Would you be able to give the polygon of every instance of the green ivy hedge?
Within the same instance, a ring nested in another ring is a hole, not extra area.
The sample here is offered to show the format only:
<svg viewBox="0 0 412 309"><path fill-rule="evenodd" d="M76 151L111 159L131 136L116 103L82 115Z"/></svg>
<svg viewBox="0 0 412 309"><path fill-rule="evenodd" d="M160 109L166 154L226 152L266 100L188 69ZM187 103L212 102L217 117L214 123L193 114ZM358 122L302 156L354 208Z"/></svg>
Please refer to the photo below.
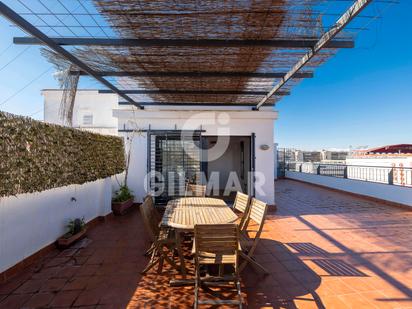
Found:
<svg viewBox="0 0 412 309"><path fill-rule="evenodd" d="M72 184L81 184L114 175L123 172L125 168L125 161L123 140L119 137L102 135L56 125L47 124L28 118L0 112L0 196L9 196L23 193L36 192Z"/></svg>

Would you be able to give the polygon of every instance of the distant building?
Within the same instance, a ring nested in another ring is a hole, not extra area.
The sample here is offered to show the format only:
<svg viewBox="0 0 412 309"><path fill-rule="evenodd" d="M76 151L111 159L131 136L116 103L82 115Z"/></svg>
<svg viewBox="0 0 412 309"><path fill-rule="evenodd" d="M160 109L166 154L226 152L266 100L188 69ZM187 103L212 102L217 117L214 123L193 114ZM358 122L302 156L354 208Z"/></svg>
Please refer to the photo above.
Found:
<svg viewBox="0 0 412 309"><path fill-rule="evenodd" d="M356 150L351 153L351 157L365 157L370 156L374 157L379 156L403 156L401 155L411 156L412 154L412 144L397 144L393 145L390 145L379 147L363 150Z"/></svg>
<svg viewBox="0 0 412 309"><path fill-rule="evenodd" d="M296 150L291 148L277 148L277 161L280 162L295 162L296 160L296 153L295 155Z"/></svg>
<svg viewBox="0 0 412 309"><path fill-rule="evenodd" d="M322 159L321 152L317 151L302 151L299 153L299 157L301 160L301 162L320 162Z"/></svg>
<svg viewBox="0 0 412 309"><path fill-rule="evenodd" d="M347 157L346 161L348 165L358 165L375 166L398 167L407 167L412 168L412 144L399 144L397 145L390 145L381 147L362 150L358 150L354 151Z"/></svg>
<svg viewBox="0 0 412 309"><path fill-rule="evenodd" d="M349 152L344 150L332 150L310 151L302 150L291 148L278 148L277 155L277 161L289 163L294 162L310 162L317 163L315 162L328 163L332 164L337 163L344 164L346 159L349 155Z"/></svg>
<svg viewBox="0 0 412 309"><path fill-rule="evenodd" d="M323 153L320 151L307 151L290 148L278 148L277 157L279 162L321 162L323 159ZM338 159L344 156L339 153L332 152L327 156L331 158L336 158L336 160L341 160ZM327 159L332 160L334 159Z"/></svg>
<svg viewBox="0 0 412 309"><path fill-rule="evenodd" d="M322 150L321 153L322 161L345 161L347 156L348 156L348 152L346 151L336 151L326 150Z"/></svg>
<svg viewBox="0 0 412 309"><path fill-rule="evenodd" d="M99 93L98 90L77 90L73 113L73 119L71 127L102 134L114 135L118 135L118 118L113 117L113 110L118 107L118 98L117 94L107 94ZM41 91L44 98L44 121L50 123L61 125L65 125L65 124L60 114L60 106L63 92L59 89L47 89Z"/></svg>

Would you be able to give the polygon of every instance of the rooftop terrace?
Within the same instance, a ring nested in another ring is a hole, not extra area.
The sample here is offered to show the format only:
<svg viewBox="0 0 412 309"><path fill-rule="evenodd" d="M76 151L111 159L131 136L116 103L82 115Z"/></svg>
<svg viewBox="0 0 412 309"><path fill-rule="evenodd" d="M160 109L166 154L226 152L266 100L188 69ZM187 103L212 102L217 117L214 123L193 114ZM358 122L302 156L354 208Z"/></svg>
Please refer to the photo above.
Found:
<svg viewBox="0 0 412 309"><path fill-rule="evenodd" d="M242 275L244 301L251 308L406 308L412 307L412 212L311 185L288 180L276 181L278 211L269 215L265 224L263 239L259 244L257 259L270 271L270 275L265 276L247 267ZM149 244L138 210L126 216L112 218L90 230L87 238L74 248L63 251L54 251L26 271L0 286L0 308L76 307L89 308L127 308L158 307L185 308L193 304L193 287L169 287L169 279L176 274L166 268L162 276L153 271L144 276L139 274L148 261L143 254Z"/></svg>

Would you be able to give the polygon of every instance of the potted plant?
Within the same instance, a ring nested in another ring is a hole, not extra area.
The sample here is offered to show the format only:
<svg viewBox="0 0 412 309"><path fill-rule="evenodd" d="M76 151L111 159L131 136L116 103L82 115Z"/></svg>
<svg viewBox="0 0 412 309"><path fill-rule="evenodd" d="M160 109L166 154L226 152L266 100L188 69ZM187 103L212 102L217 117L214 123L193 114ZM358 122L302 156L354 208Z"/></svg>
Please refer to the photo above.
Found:
<svg viewBox="0 0 412 309"><path fill-rule="evenodd" d="M68 225L67 223L68 232L61 237L57 240L57 246L60 248L66 248L73 244L73 243L82 238L86 235L87 229L86 224L84 218L77 218L69 221Z"/></svg>
<svg viewBox="0 0 412 309"><path fill-rule="evenodd" d="M127 212L127 210L133 206L134 202L134 197L131 191L127 185L129 167L133 140L136 134L140 134L140 130L133 130L131 136L127 137L128 145L126 145L125 160L125 175L124 182L122 183L118 181L119 186L119 190L116 191L114 196L112 200L112 212L116 215L122 215ZM117 181L117 176L116 179Z"/></svg>
<svg viewBox="0 0 412 309"><path fill-rule="evenodd" d="M124 184L125 185L121 185L118 191L116 191L115 196L112 201L112 210L115 215L122 215L131 207L132 207L134 200L134 195L133 197L132 192L128 187L128 186Z"/></svg>

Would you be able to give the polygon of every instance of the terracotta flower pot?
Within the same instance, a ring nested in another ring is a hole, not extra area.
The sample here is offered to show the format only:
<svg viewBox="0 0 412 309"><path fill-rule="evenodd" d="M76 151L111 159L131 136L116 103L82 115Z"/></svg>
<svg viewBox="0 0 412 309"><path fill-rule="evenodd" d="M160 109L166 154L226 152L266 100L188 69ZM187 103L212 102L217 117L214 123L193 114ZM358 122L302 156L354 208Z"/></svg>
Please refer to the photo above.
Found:
<svg viewBox="0 0 412 309"><path fill-rule="evenodd" d="M77 241L81 239L85 236L87 232L87 228L85 226L85 228L76 234L69 236L71 235L66 234L58 239L56 243L58 248L65 249L63 248L67 248Z"/></svg>
<svg viewBox="0 0 412 309"><path fill-rule="evenodd" d="M115 215L122 215L126 213L133 205L134 201L134 198L131 198L123 202L112 202L112 211L114 214Z"/></svg>

